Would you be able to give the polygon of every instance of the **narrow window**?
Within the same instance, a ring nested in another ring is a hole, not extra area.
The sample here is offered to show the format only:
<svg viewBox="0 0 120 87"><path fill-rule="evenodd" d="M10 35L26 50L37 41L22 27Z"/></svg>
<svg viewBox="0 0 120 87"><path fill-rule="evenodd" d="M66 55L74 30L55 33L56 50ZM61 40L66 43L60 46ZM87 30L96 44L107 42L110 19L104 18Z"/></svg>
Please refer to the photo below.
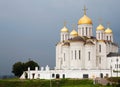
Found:
<svg viewBox="0 0 120 87"><path fill-rule="evenodd" d="M88 52L88 59L90 62L90 52Z"/></svg>
<svg viewBox="0 0 120 87"><path fill-rule="evenodd" d="M81 51L79 49L79 61L81 57Z"/></svg>
<svg viewBox="0 0 120 87"><path fill-rule="evenodd" d="M86 28L86 37L87 35L87 26Z"/></svg>
<svg viewBox="0 0 120 87"><path fill-rule="evenodd" d="M118 69L118 65L117 63L117 67Z"/></svg>
<svg viewBox="0 0 120 87"><path fill-rule="evenodd" d="M65 40L67 40L67 35L65 35Z"/></svg>
<svg viewBox="0 0 120 87"><path fill-rule="evenodd" d="M62 35L62 39L64 42L64 35Z"/></svg>
<svg viewBox="0 0 120 87"><path fill-rule="evenodd" d="M84 27L82 27L82 34L84 37Z"/></svg>
<svg viewBox="0 0 120 87"><path fill-rule="evenodd" d="M107 35L107 39L108 41L108 37Z"/></svg>
<svg viewBox="0 0 120 87"><path fill-rule="evenodd" d="M52 78L56 77L55 76L55 74L52 74Z"/></svg>
<svg viewBox="0 0 120 87"><path fill-rule="evenodd" d="M99 52L101 52L101 45L99 45Z"/></svg>
<svg viewBox="0 0 120 87"><path fill-rule="evenodd" d="M100 33L98 33L98 37L100 40Z"/></svg>
<svg viewBox="0 0 120 87"><path fill-rule="evenodd" d="M73 51L71 51L71 59L73 59Z"/></svg>
<svg viewBox="0 0 120 87"><path fill-rule="evenodd" d="M89 36L91 36L91 28L89 28Z"/></svg>
<svg viewBox="0 0 120 87"><path fill-rule="evenodd" d="M75 51L75 60L76 58L76 49Z"/></svg>
<svg viewBox="0 0 120 87"><path fill-rule="evenodd" d="M103 41L103 33L101 33L101 38Z"/></svg>

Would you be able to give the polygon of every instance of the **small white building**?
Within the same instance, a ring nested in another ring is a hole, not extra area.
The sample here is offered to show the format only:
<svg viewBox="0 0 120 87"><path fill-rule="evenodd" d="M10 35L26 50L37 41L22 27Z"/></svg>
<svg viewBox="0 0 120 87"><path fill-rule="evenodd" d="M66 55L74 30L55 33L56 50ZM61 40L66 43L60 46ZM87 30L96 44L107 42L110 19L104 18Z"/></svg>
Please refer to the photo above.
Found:
<svg viewBox="0 0 120 87"><path fill-rule="evenodd" d="M81 17L78 21L78 28L76 31L75 27L70 33L69 30L66 26L66 23L64 26L61 30L60 35L60 40L56 45L56 65L54 70L50 70L50 69L47 65L44 70L43 66L39 71L37 67L35 70L30 70L30 68L28 68L28 71L25 71L20 78L23 79L27 78L32 79L46 79L65 78L92 78L99 77L104 78L102 77L120 76L120 55L118 52L118 45L114 42L113 37L113 33L112 29L108 28L103 28L105 27L101 24L100 23L96 29L95 28L94 30L96 30L96 36L93 36L93 27L93 23L91 19L86 15L86 9L85 7L83 17Z"/></svg>

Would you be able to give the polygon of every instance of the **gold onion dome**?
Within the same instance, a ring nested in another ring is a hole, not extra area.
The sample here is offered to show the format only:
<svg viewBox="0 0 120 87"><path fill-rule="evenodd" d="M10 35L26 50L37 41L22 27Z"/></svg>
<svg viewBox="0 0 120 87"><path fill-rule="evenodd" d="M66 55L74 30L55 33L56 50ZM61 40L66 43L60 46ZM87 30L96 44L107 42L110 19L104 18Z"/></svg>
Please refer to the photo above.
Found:
<svg viewBox="0 0 120 87"><path fill-rule="evenodd" d="M78 24L78 25L85 24L92 24L92 20L86 15L85 16L85 13L83 17L79 19Z"/></svg>
<svg viewBox="0 0 120 87"><path fill-rule="evenodd" d="M111 34L112 32L113 31L109 28L108 27L105 31L106 34Z"/></svg>
<svg viewBox="0 0 120 87"><path fill-rule="evenodd" d="M101 24L95 29L100 30L105 30L104 26Z"/></svg>
<svg viewBox="0 0 120 87"><path fill-rule="evenodd" d="M61 32L69 32L69 31L66 27L65 25L61 30Z"/></svg>
<svg viewBox="0 0 120 87"><path fill-rule="evenodd" d="M73 36L78 36L78 35L77 31L73 29L71 33L69 34Z"/></svg>

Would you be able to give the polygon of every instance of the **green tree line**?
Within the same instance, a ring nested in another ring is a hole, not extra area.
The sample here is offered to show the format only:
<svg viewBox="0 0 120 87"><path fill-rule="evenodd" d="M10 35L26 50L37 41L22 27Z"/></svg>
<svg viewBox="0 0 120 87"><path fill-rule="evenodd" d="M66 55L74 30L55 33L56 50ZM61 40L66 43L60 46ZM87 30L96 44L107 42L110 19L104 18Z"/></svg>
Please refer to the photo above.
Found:
<svg viewBox="0 0 120 87"><path fill-rule="evenodd" d="M25 62L16 62L14 65L13 63L12 72L15 76L20 77L23 73L25 70L26 72L29 66L31 70L34 70L36 66L37 67L39 68L39 66L35 61L31 60L30 61L23 63Z"/></svg>

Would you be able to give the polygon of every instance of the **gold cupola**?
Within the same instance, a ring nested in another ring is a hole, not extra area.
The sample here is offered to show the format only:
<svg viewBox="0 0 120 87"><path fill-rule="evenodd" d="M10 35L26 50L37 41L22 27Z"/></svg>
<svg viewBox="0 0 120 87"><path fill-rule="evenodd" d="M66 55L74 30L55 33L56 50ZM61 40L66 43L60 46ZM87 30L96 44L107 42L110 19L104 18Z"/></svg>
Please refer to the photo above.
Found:
<svg viewBox="0 0 120 87"><path fill-rule="evenodd" d="M98 30L105 30L104 26L102 24L98 24L100 25L95 29Z"/></svg>
<svg viewBox="0 0 120 87"><path fill-rule="evenodd" d="M86 10L87 10L85 6L83 10L84 10L84 16L78 20L78 25L85 24L92 24L92 20L86 15Z"/></svg>
<svg viewBox="0 0 120 87"><path fill-rule="evenodd" d="M61 32L69 32L69 31L66 27L65 25L61 30Z"/></svg>
<svg viewBox="0 0 120 87"><path fill-rule="evenodd" d="M109 28L108 27L105 31L106 34L111 34L112 32L113 31Z"/></svg>
<svg viewBox="0 0 120 87"><path fill-rule="evenodd" d="M66 22L64 22L64 26L61 30L61 32L69 32L68 28L66 26Z"/></svg>
<svg viewBox="0 0 120 87"><path fill-rule="evenodd" d="M78 35L77 31L73 29L70 34L72 36L78 36Z"/></svg>

